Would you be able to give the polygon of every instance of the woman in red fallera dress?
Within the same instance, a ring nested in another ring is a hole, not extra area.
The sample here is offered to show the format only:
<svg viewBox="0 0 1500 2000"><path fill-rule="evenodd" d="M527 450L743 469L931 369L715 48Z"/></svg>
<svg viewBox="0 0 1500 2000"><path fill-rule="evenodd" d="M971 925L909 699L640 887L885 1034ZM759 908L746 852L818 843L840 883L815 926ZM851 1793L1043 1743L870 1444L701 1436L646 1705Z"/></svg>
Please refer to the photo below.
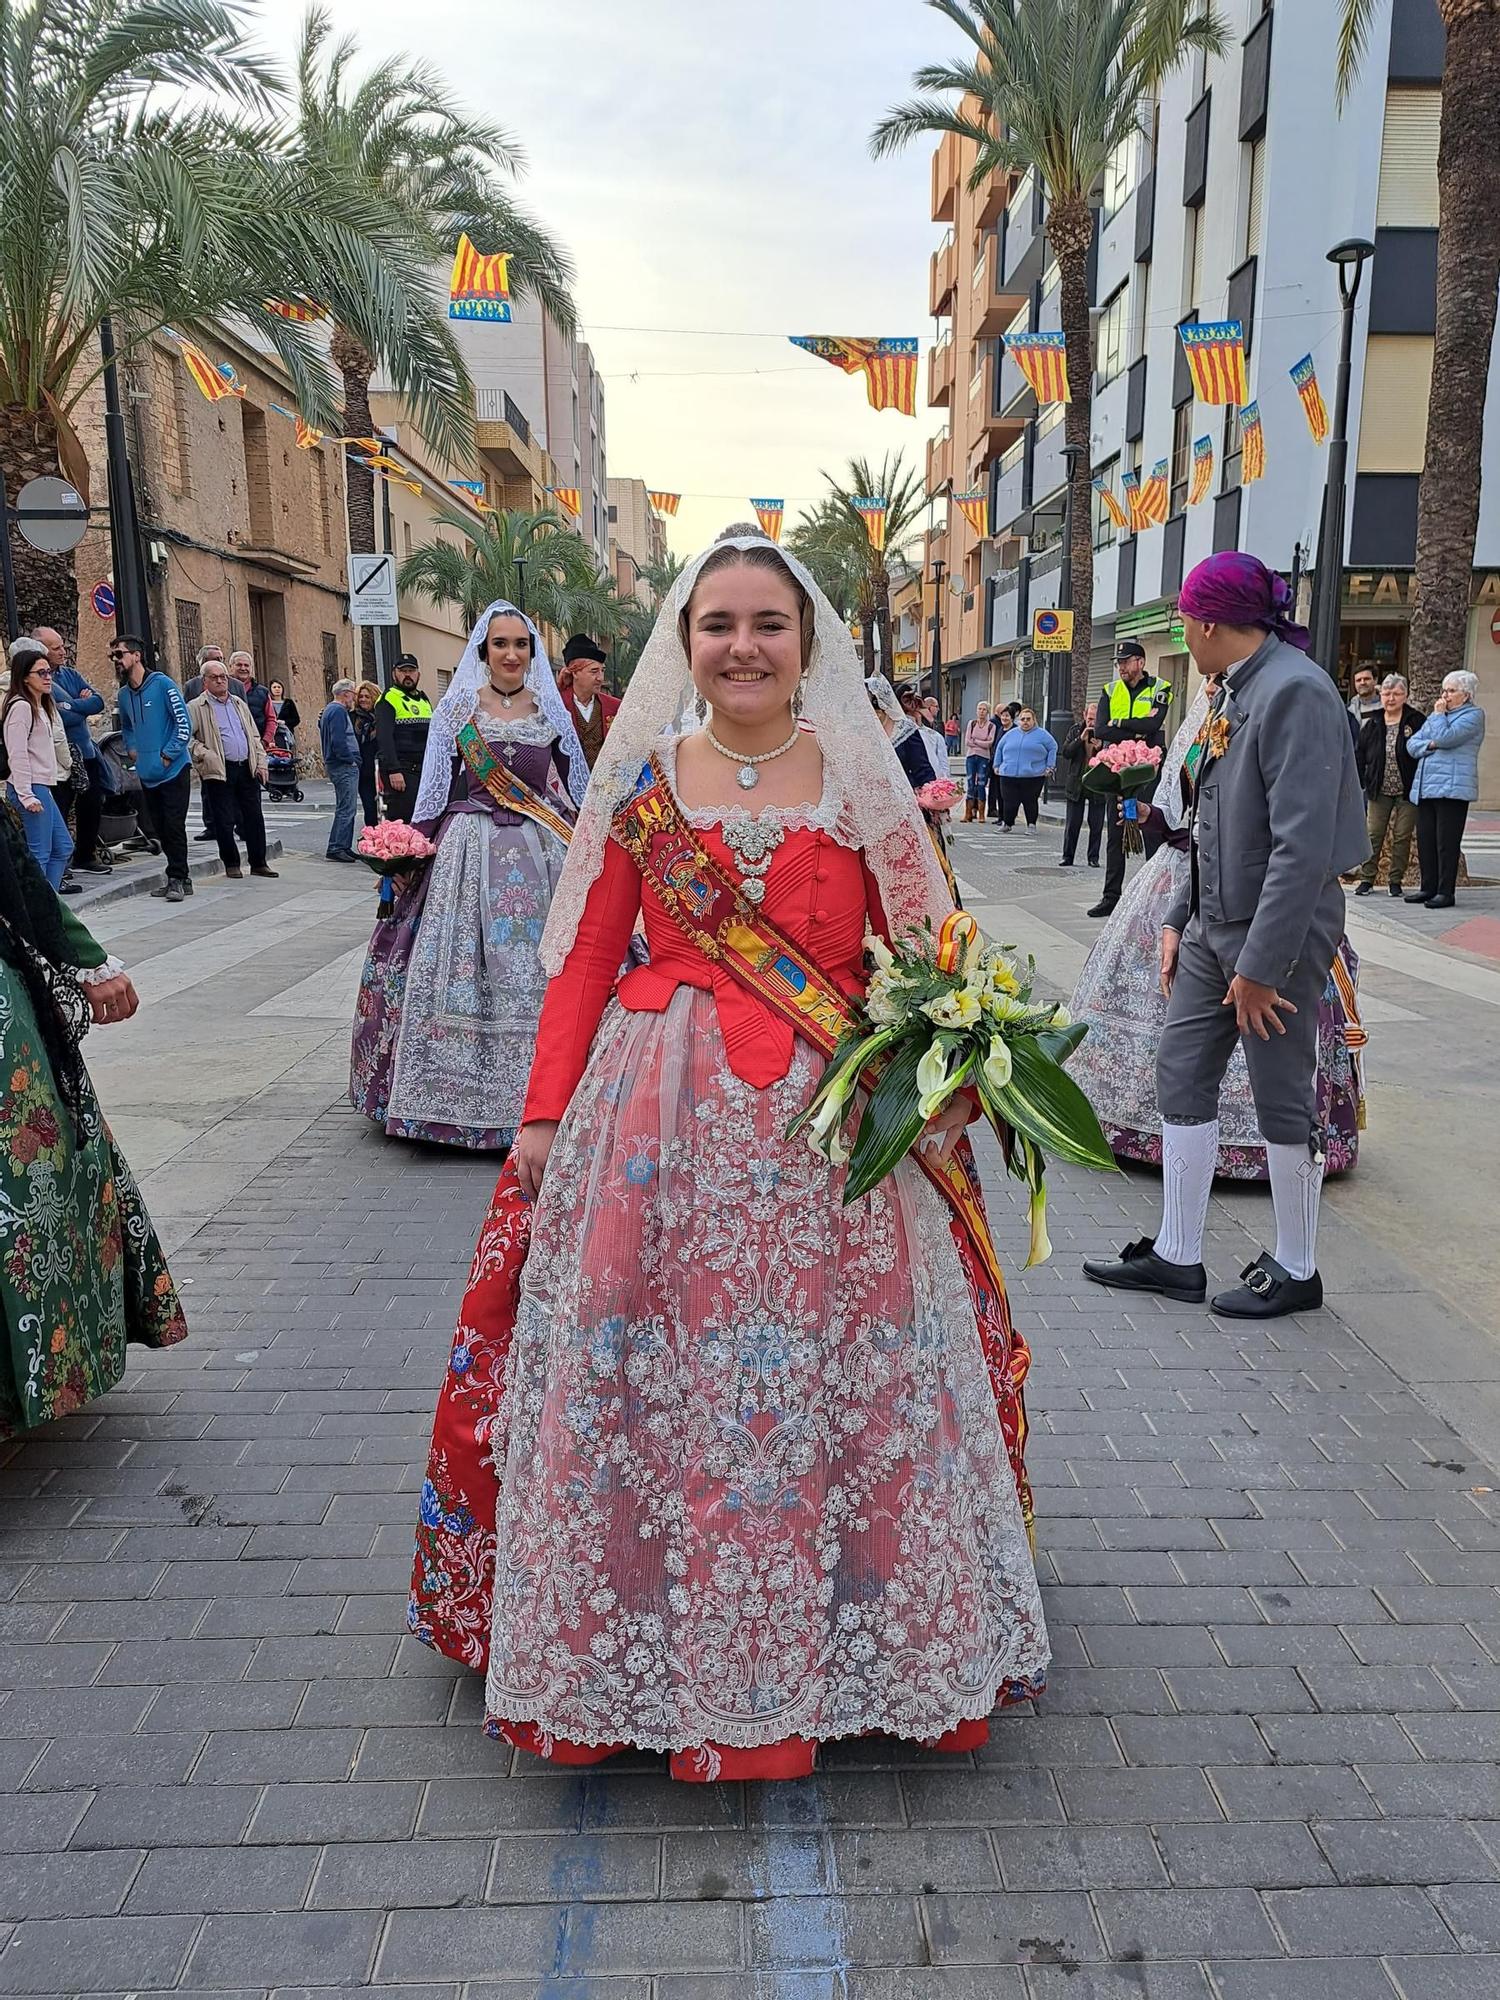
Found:
<svg viewBox="0 0 1500 2000"><path fill-rule="evenodd" d="M846 1209L842 1170L786 1130L822 1075L823 1057L764 984L803 965L837 997L864 992L866 935L898 936L952 908L909 784L868 706L850 636L805 571L761 535L735 529L687 568L667 602L597 764L542 944L549 984L520 1132L481 1237L440 1400L422 1506L408 1622L417 1636L487 1675L486 1729L559 1763L593 1763L627 1746L665 1751L680 1779L800 1777L821 1742L876 1732L962 1751L984 1742L993 1708L1040 1693L1049 1654L1030 1542L1022 1386L1029 1358L999 1287L915 1157ZM940 1159L960 1144L969 1108L955 1101L923 1137ZM779 939L747 975L734 941ZM641 924L651 961L616 977ZM696 696L700 727L676 731Z"/></svg>

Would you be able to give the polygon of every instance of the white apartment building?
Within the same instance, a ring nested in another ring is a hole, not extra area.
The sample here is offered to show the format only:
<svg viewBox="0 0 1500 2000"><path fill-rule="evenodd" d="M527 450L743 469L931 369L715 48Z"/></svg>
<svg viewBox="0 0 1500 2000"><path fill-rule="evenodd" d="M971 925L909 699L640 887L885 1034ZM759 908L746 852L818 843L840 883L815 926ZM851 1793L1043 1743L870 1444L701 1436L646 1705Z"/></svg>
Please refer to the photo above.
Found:
<svg viewBox="0 0 1500 2000"><path fill-rule="evenodd" d="M1360 77L1341 112L1336 101L1335 0L1218 0L1234 36L1223 57L1185 63L1141 113L1139 136L1112 160L1101 191L1092 267L1096 357L1092 467L1119 492L1121 474L1168 460L1171 510L1165 526L1120 533L1095 502L1094 650L1102 682L1117 638L1140 637L1154 670L1185 684L1188 667L1174 608L1183 574L1212 550L1244 547L1285 572L1314 564L1328 449L1314 443L1288 371L1310 351L1331 413L1339 348L1339 284L1327 250L1347 237L1374 242L1355 322L1340 679L1358 663L1399 670L1406 653L1435 306L1436 172L1443 34L1434 0L1384 0ZM989 470L991 535L984 553L982 644L948 667L950 698L969 715L980 698L1042 700L1045 666L1023 656L1035 610L1056 605L1062 559L1062 405L1039 409L1018 370L993 344L994 419L1023 429ZM1237 413L1197 403L1177 332L1182 321L1240 319L1245 326L1249 390L1262 409L1265 476L1243 486ZM1045 203L1027 178L994 226L1001 293L1025 295L1010 331L1058 326L1057 276L1046 241ZM1500 422L1492 421L1483 447L1485 472L1467 663L1481 675L1481 700L1500 701ZM1194 440L1207 436L1216 456L1211 491L1197 506L1187 505ZM1481 775L1486 799L1500 798L1500 739ZM1487 384L1492 414L1500 366L1497 355ZM1065 669L1051 705L1066 706Z"/></svg>

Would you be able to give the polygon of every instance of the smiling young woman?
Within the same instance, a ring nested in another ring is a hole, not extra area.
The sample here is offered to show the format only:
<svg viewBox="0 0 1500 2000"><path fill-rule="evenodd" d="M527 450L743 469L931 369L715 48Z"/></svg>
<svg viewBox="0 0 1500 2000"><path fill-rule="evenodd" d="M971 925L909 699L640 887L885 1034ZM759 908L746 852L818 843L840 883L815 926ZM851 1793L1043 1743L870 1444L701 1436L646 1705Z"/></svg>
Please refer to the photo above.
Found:
<svg viewBox="0 0 1500 2000"><path fill-rule="evenodd" d="M588 1765L628 1745L666 1751L680 1779L797 1777L811 1770L819 1742L878 1731L964 1751L985 1740L992 1707L1039 1693L1049 1653L1029 1541L1021 1387L1029 1360L997 1286L916 1157L846 1208L844 1170L787 1133L820 1079L828 1046L810 1031L808 1005L834 1020L866 983L864 939L943 919L952 906L909 782L870 708L849 634L807 574L761 536L737 533L686 569L660 616L597 762L541 948L548 988L520 1135L486 1221L439 1405L421 1511L408 1622L418 1637L487 1674L486 1728L553 1761ZM951 1106L927 1137L938 1162L958 1144L966 1110ZM651 961L616 979L636 925L643 923ZM698 728L675 727L699 703Z"/></svg>

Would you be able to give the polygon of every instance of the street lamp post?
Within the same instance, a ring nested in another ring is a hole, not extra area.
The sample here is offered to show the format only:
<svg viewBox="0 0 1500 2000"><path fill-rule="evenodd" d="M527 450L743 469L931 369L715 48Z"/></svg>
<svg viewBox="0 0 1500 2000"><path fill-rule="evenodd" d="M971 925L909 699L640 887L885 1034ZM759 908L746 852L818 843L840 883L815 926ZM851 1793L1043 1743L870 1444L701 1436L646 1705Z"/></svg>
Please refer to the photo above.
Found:
<svg viewBox="0 0 1500 2000"><path fill-rule="evenodd" d="M943 707L940 682L942 662L941 627L942 614L941 593L946 567L945 561L941 557L933 559L932 571L934 592L933 611L931 626L931 659L932 693L938 701L940 714Z"/></svg>
<svg viewBox="0 0 1500 2000"><path fill-rule="evenodd" d="M1074 483L1078 462L1085 454L1085 446L1066 443L1062 447L1065 475L1062 532L1063 554L1059 582L1058 609L1065 612L1073 610L1073 503ZM1054 717L1066 707L1071 714L1072 702L1071 651L1059 658L1049 669L1047 695L1047 723L1050 729ZM1067 676L1068 694L1065 702L1057 698L1060 691L1055 684L1065 670Z"/></svg>
<svg viewBox="0 0 1500 2000"><path fill-rule="evenodd" d="M1365 263L1375 254L1375 245L1364 239L1348 239L1332 247L1327 257L1337 268L1342 311L1341 338L1332 427L1328 448L1327 473L1310 616L1312 655L1331 676L1337 673L1341 608L1348 448L1347 431L1355 312Z"/></svg>
<svg viewBox="0 0 1500 2000"><path fill-rule="evenodd" d="M133 634L145 641L147 662L155 664L145 561L131 468L129 462L111 317L105 314L100 323L108 491L116 605L115 631Z"/></svg>

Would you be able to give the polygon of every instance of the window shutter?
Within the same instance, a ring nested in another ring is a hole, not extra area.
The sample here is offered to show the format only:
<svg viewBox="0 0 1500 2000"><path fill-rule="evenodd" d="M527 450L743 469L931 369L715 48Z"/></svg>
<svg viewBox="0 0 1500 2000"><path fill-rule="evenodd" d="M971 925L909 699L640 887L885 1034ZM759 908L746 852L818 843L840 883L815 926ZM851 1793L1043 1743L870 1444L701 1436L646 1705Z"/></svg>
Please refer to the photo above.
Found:
<svg viewBox="0 0 1500 2000"><path fill-rule="evenodd" d="M1358 472L1416 474L1423 469L1433 358L1433 339L1429 336L1376 335L1368 340L1364 373L1358 458Z"/></svg>
<svg viewBox="0 0 1500 2000"><path fill-rule="evenodd" d="M1265 144L1263 140L1258 140L1249 147L1248 173L1249 177L1245 257L1258 256L1262 248Z"/></svg>
<svg viewBox="0 0 1500 2000"><path fill-rule="evenodd" d="M1437 227L1439 219L1437 165L1441 110L1440 89L1393 89L1386 99L1376 225L1385 228Z"/></svg>

